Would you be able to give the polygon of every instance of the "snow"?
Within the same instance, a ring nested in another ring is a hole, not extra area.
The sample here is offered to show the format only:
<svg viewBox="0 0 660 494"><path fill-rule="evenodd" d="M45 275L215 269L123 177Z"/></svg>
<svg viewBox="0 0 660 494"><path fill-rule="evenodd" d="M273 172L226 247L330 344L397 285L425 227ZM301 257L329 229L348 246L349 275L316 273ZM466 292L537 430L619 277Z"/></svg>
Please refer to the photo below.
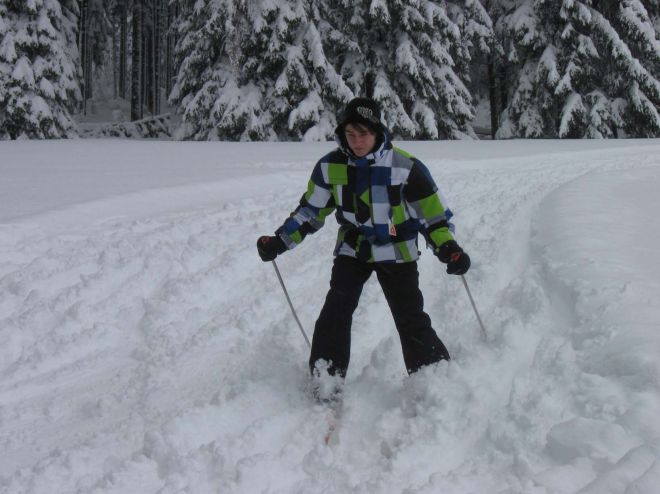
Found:
<svg viewBox="0 0 660 494"><path fill-rule="evenodd" d="M644 48L650 53L660 54L660 42L656 38L655 29L643 4L638 1L631 1L620 6L620 15L622 20L628 27L630 31L638 33L643 41Z"/></svg>
<svg viewBox="0 0 660 494"><path fill-rule="evenodd" d="M660 340L658 331L660 287L660 218L660 140L403 142L397 144L426 162L454 210L458 239L474 260L467 278L489 335L484 342L460 279L446 275L438 261L425 250L420 261L420 282L434 326L450 350L454 360L406 377L390 313L376 280L368 281L354 319L353 348L337 444L324 445L326 413L306 395L306 348L271 266L258 260L254 246L257 236L272 232L295 206L315 161L332 147L330 143L251 143L85 140L0 142L0 402L0 493L253 492L615 494L655 494L660 476ZM324 229L277 261L305 329L310 333L325 296L336 227L330 220Z"/></svg>
<svg viewBox="0 0 660 494"><path fill-rule="evenodd" d="M516 33L518 37L518 42L523 46L532 46L540 35L539 31L537 28L537 20L531 2L524 3L509 16L507 22L512 32Z"/></svg>
<svg viewBox="0 0 660 494"><path fill-rule="evenodd" d="M564 137L569 136L572 129L571 127L579 125L584 117L586 110L583 104L581 96L577 93L571 92L567 98L561 113L561 120L559 128L559 136ZM567 76L571 72L567 71Z"/></svg>
<svg viewBox="0 0 660 494"><path fill-rule="evenodd" d="M369 9L369 14L371 18L377 19L377 21L383 24L389 24L391 20L389 10L386 3L382 0L372 0Z"/></svg>
<svg viewBox="0 0 660 494"><path fill-rule="evenodd" d="M17 56L15 48L14 38L11 32L5 34L4 29L7 29L3 26L0 26L0 30L3 34L3 39L0 43L0 57L8 63L12 63L16 60Z"/></svg>
<svg viewBox="0 0 660 494"><path fill-rule="evenodd" d="M19 81L29 88L33 86L35 82L34 74L29 61L26 57L22 57L17 61L11 76L14 80Z"/></svg>
<svg viewBox="0 0 660 494"><path fill-rule="evenodd" d="M551 87L557 87L560 77L557 66L557 49L552 45L548 45L545 49L539 61L538 71L541 72L541 70L545 71L545 83Z"/></svg>

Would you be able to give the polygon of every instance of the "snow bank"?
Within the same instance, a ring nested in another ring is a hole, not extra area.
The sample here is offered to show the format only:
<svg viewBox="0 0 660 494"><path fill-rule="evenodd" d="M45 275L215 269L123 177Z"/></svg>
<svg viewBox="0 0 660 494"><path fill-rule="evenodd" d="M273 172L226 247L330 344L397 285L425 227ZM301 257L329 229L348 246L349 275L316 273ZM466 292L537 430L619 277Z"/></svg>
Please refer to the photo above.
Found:
<svg viewBox="0 0 660 494"><path fill-rule="evenodd" d="M563 358L555 363L555 373L567 372L571 382L565 384L575 389L571 398L571 415L578 415L552 427L548 435L547 453L562 464L560 472L568 466L590 463L595 475L583 492L653 492L640 486L649 485L649 476L657 478L660 439L660 369L657 301L660 297L660 264L653 259L660 248L660 221L655 213L660 205L660 170L656 167L592 173L559 188L544 199L537 215L533 243L541 258L540 267L544 274L548 294L567 323L556 328L564 339ZM647 460L631 460L642 456ZM543 476L557 477L556 473Z"/></svg>

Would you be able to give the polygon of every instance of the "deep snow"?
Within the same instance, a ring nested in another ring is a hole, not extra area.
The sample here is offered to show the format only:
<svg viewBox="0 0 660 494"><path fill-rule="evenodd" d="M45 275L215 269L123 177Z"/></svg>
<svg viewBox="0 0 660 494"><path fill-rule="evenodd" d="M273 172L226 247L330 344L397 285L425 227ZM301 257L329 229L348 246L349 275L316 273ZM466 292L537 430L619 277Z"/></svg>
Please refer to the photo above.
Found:
<svg viewBox="0 0 660 494"><path fill-rule="evenodd" d="M456 214L457 236L475 262L467 278L489 333L484 342L460 279L446 275L437 260L422 248L421 285L433 324L453 355L453 362L406 377L391 317L377 282L369 280L354 319L352 358L337 445L324 446L325 411L310 402L305 391L307 348L291 315L271 265L260 262L253 247L258 235L272 232L297 204L314 162L331 144L96 141L0 142L0 492L289 493L655 493L660 482L660 260L660 141L411 142L399 144L427 163ZM336 225L334 221L277 261L306 330L310 332L326 292Z"/></svg>

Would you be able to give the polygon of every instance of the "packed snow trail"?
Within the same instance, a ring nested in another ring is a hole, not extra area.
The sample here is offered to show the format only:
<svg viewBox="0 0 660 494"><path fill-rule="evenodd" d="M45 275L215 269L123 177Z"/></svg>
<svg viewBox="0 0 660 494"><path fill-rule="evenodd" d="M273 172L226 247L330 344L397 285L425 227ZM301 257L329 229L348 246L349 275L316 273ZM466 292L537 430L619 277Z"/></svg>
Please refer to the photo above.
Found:
<svg viewBox="0 0 660 494"><path fill-rule="evenodd" d="M274 162L232 184L234 192L209 200L213 188L225 192L223 183L188 187L204 191L204 206L131 218L117 217L76 225L69 210L49 214L50 230L24 222L0 229L0 442L4 455L0 468L1 492L186 492L507 493L634 492L651 494L659 476L660 442L657 343L648 334L659 313L646 299L639 301L639 285L660 296L660 287L644 280L600 279L598 266L582 268L592 248L604 249L610 237L593 246L588 225L571 224L571 194L582 194L608 174L652 187L660 183L660 145L616 150L512 157L468 162L436 161L420 154L455 209L458 239L475 261L467 277L489 333L485 342L459 278L446 275L442 266L427 250L420 261L420 284L434 325L454 360L407 378L390 312L375 279L369 280L354 318L352 356L337 443L325 446L326 410L310 401L306 387L308 349L290 313L272 267L258 259L255 249L256 236L273 231L293 208L305 186L311 165L288 167L283 181ZM294 250L277 261L303 325L309 334L327 291L336 226L332 221ZM614 315L628 297L637 301L634 322ZM150 191L154 203L167 206L172 193ZM591 269L598 285L573 276ZM620 338L619 331L629 332L633 342ZM601 210L583 216L598 220ZM618 238L623 250L631 246Z"/></svg>

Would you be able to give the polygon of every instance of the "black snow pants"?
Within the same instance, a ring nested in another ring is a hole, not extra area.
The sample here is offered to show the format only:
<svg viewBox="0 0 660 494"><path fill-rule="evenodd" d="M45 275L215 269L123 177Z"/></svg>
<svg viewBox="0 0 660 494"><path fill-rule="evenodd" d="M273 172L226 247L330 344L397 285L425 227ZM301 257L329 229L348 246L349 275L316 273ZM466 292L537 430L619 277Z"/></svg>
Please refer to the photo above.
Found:
<svg viewBox="0 0 660 494"><path fill-rule="evenodd" d="M330 289L314 329L309 367L313 374L317 361L325 361L328 365L328 374L345 376L349 364L352 317L357 306L364 284L374 270L393 316L402 346L404 362L408 373L412 373L426 365L450 358L447 349L432 328L430 319L423 309L423 297L418 284L419 277L416 262L398 263L367 263L348 256L339 256L335 258L330 281Z"/></svg>

